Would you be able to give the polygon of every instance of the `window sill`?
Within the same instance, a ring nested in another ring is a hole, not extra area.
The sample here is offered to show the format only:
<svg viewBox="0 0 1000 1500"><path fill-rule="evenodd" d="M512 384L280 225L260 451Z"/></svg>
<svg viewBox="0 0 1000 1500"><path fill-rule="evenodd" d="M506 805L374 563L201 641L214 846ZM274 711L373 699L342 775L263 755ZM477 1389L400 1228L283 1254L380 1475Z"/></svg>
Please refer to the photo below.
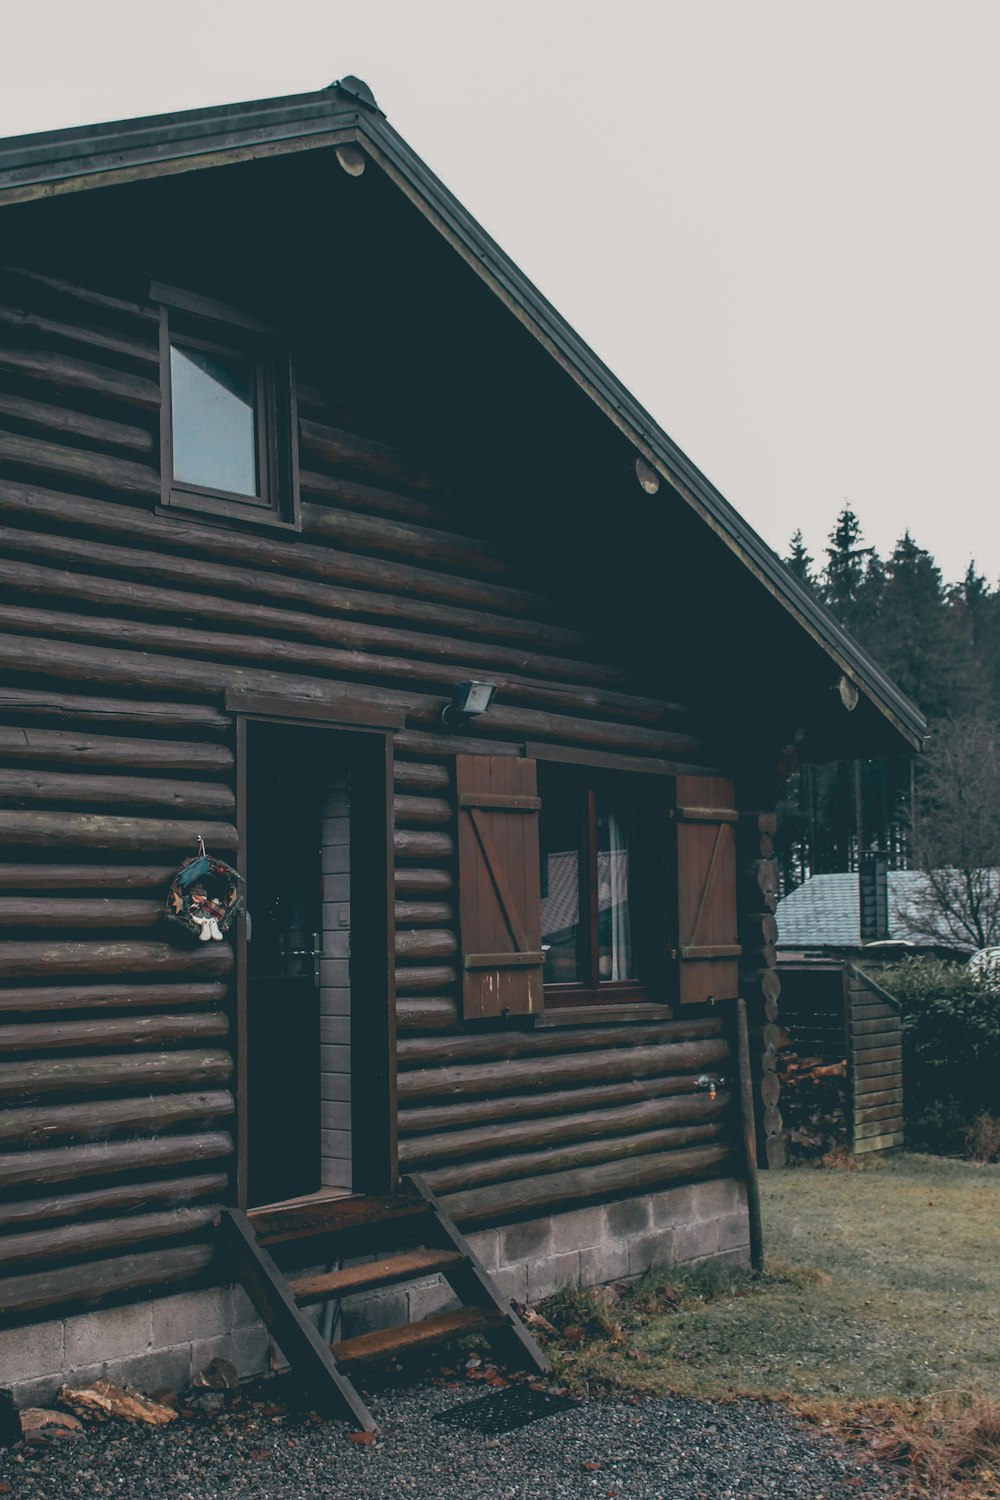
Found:
<svg viewBox="0 0 1000 1500"><path fill-rule="evenodd" d="M251 505L242 506L237 502L220 502L188 495L175 497L162 502L153 509L156 516L170 516L217 526L258 529L295 534L299 534L301 529L297 523L279 516L272 510Z"/></svg>
<svg viewBox="0 0 1000 1500"><path fill-rule="evenodd" d="M560 1008L546 1010L534 1017L535 1029L568 1026L580 1026L613 1021L617 1022L632 1021L671 1020L674 1013L669 1005L649 1001L627 1002L569 1005Z"/></svg>

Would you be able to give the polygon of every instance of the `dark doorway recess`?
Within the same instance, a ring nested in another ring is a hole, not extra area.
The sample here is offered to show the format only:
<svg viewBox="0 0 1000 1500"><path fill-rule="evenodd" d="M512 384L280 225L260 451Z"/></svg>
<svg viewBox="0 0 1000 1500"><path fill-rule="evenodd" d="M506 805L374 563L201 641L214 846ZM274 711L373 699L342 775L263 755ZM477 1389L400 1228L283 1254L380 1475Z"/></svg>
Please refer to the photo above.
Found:
<svg viewBox="0 0 1000 1500"><path fill-rule="evenodd" d="M240 1125L242 1197L251 1208L311 1195L390 1191L395 1182L393 1114L394 1030L391 805L391 738L383 733L248 717L240 721L241 817L249 920L242 936L239 1003L241 1036Z"/></svg>

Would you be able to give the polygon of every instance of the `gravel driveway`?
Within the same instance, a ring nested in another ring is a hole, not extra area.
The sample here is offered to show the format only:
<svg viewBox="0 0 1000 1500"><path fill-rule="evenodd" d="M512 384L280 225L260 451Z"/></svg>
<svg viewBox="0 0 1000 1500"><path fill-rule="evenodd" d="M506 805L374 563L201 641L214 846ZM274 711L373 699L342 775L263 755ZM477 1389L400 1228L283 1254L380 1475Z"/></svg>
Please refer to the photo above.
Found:
<svg viewBox="0 0 1000 1500"><path fill-rule="evenodd" d="M0 1493L32 1500L106 1500L240 1500L393 1500L409 1496L432 1500L548 1500L552 1497L618 1497L622 1500L749 1500L853 1500L902 1494L902 1484L890 1471L867 1464L832 1437L795 1420L780 1409L747 1402L728 1405L669 1399L572 1403L516 1386L495 1391L463 1383L384 1390L371 1401L382 1435L370 1446L349 1443L342 1425L284 1407L269 1388L208 1399L218 1409L192 1413L166 1428L89 1427L86 1435L0 1451Z"/></svg>

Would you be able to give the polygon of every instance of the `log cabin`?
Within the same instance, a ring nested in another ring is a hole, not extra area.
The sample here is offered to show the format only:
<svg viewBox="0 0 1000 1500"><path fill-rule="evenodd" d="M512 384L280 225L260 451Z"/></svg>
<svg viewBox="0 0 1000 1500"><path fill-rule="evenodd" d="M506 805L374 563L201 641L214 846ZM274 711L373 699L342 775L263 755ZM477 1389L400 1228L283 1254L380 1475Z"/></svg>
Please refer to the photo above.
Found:
<svg viewBox="0 0 1000 1500"><path fill-rule="evenodd" d="M755 1164L781 1161L773 806L795 763L918 749L921 716L624 388L386 121L367 85L351 76L319 92L0 141L0 1079L0 1383L24 1402L47 1400L63 1379L108 1378L175 1387L217 1354L246 1374L267 1369L271 1339L320 1399L371 1425L348 1375L356 1359L484 1329L529 1362L543 1362L510 1305L688 1260L760 1261ZM221 892L231 925L208 921Z"/></svg>

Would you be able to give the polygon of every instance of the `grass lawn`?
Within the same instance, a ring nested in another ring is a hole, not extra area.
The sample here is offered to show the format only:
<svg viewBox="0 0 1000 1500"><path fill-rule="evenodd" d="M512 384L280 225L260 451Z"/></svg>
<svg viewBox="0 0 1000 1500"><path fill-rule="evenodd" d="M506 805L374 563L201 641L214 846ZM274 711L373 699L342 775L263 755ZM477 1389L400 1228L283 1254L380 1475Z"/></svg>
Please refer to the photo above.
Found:
<svg viewBox="0 0 1000 1500"><path fill-rule="evenodd" d="M967 1397L975 1398L977 1431L987 1422L989 1467L1000 1438L1000 1167L910 1154L851 1170L803 1168L760 1174L767 1264L764 1276L701 1270L658 1273L605 1307L586 1294L568 1294L544 1309L564 1335L552 1347L561 1375L572 1387L721 1398L740 1396L789 1399L797 1407L832 1416L881 1407L917 1415L929 1432L938 1407L949 1409L946 1428Z"/></svg>

